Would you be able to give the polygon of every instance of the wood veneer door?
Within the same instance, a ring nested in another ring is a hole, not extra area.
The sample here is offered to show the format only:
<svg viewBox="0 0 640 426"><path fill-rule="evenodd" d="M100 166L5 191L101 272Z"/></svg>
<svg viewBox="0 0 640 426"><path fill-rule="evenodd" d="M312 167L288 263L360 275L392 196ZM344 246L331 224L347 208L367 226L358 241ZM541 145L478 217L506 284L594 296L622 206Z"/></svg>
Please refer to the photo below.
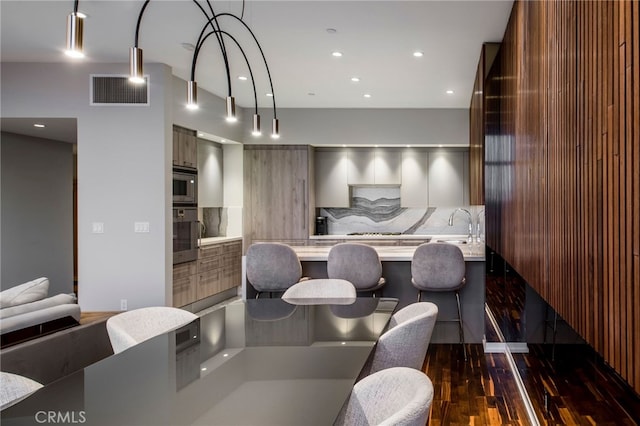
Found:
<svg viewBox="0 0 640 426"><path fill-rule="evenodd" d="M251 240L307 240L309 235L307 213L308 209L308 148L291 148L287 147L279 148L265 147L265 149L250 149L245 152L246 165L249 169L247 172L250 210L248 220L250 224L249 229Z"/></svg>

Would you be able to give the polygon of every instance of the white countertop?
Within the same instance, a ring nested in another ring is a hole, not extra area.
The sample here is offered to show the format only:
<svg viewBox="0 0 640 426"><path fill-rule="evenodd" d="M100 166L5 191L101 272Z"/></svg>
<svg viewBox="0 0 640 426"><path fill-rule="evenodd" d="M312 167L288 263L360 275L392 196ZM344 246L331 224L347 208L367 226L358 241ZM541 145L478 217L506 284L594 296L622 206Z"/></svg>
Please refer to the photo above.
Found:
<svg viewBox="0 0 640 426"><path fill-rule="evenodd" d="M224 236L226 237L213 237L203 238L199 239L199 242L198 246L201 247L214 244L235 241L242 241L242 236L230 237Z"/></svg>
<svg viewBox="0 0 640 426"><path fill-rule="evenodd" d="M467 235L453 234L431 235L411 234L389 235L357 235L335 234L333 235L311 235L308 239L315 240L388 240L386 239L395 240L409 240L413 239L420 240L433 239L431 240L440 239L455 239L466 240Z"/></svg>
<svg viewBox="0 0 640 426"><path fill-rule="evenodd" d="M416 246L372 246L377 251L381 261L411 261L413 256ZM331 246L292 246L301 261L326 261ZM462 251L466 261L485 261L485 244L471 243L473 244L457 244Z"/></svg>

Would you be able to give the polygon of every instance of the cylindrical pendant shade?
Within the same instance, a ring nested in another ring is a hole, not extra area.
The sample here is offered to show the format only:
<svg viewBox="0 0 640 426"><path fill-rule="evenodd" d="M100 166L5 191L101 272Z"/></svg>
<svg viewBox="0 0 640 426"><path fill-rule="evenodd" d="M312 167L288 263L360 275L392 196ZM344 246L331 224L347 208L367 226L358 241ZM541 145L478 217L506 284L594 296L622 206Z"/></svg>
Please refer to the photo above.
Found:
<svg viewBox="0 0 640 426"><path fill-rule="evenodd" d="M145 83L143 72L143 49L136 47L130 47L130 75L129 80L134 83Z"/></svg>
<svg viewBox="0 0 640 426"><path fill-rule="evenodd" d="M253 117L253 126L252 135L255 136L260 136L261 134L260 122L260 118L259 114L254 114Z"/></svg>
<svg viewBox="0 0 640 426"><path fill-rule="evenodd" d="M272 133L271 137L274 139L280 138L279 137L279 122L277 118L274 118L272 122Z"/></svg>
<svg viewBox="0 0 640 426"><path fill-rule="evenodd" d="M67 16L67 32L66 49L65 53L69 56L77 58L84 57L83 48L83 18L79 17L76 13L73 12Z"/></svg>
<svg viewBox="0 0 640 426"><path fill-rule="evenodd" d="M189 80L187 90L188 88L187 95L187 108L192 109L197 109L198 107L197 94L197 83L194 81L190 81Z"/></svg>
<svg viewBox="0 0 640 426"><path fill-rule="evenodd" d="M235 101L234 97L230 96L229 95L226 99L226 114L227 112L226 120L229 122L236 122L237 120L236 114Z"/></svg>

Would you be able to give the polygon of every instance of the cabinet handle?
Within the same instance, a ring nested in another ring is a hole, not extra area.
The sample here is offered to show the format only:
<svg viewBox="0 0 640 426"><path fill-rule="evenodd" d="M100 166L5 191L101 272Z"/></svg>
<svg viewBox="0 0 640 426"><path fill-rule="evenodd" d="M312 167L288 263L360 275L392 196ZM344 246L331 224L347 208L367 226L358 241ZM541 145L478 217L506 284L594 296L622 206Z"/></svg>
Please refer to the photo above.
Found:
<svg viewBox="0 0 640 426"><path fill-rule="evenodd" d="M302 229L305 230L306 228L307 221L306 206L306 180L303 179L302 184L302 217L303 215Z"/></svg>

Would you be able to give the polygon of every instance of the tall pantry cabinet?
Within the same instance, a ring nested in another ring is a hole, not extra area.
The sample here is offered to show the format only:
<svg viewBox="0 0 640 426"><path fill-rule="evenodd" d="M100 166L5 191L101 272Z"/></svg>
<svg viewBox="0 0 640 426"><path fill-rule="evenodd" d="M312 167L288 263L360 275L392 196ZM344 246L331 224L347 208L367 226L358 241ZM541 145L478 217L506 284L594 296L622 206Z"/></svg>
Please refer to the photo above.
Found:
<svg viewBox="0 0 640 426"><path fill-rule="evenodd" d="M314 187L313 176L313 152L311 147L296 145L244 145L244 217L243 221L245 249L253 242L264 241L278 241L296 245L305 245L312 229L315 206L313 193L309 189Z"/></svg>

